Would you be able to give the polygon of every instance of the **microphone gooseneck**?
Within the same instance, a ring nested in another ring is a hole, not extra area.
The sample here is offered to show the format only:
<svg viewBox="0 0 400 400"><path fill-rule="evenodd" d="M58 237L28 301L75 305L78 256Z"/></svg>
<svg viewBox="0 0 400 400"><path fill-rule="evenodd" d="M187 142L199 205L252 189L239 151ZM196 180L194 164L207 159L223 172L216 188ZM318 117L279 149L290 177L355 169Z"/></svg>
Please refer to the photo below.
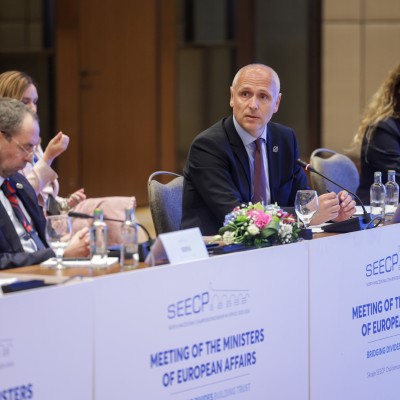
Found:
<svg viewBox="0 0 400 400"><path fill-rule="evenodd" d="M85 219L92 219L95 217L92 215L79 212L78 212L71 211L67 214L71 217ZM103 219L105 221L123 222L124 222L123 220L110 218L104 216Z"/></svg>
<svg viewBox="0 0 400 400"><path fill-rule="evenodd" d="M71 211L70 211L69 210L68 215L73 218L89 219L93 219L95 217L92 215L79 212ZM136 223L145 233L147 235L148 241L152 241L153 240L148 230L141 224L137 222ZM119 219L115 219L106 217L102 217L104 221L110 221L123 223L124 221Z"/></svg>
<svg viewBox="0 0 400 400"><path fill-rule="evenodd" d="M68 214L71 217L75 218L88 219L89 219L94 217L88 214L80 213L82 212L69 211Z"/></svg>
<svg viewBox="0 0 400 400"><path fill-rule="evenodd" d="M332 180L326 176L317 171L308 163L307 163L299 158L298 160L297 158L297 163L307 171L309 171L318 175L337 186L344 190L345 190L356 198L359 202L362 208L363 212L364 223L367 223L371 221L371 217L369 213L367 212L365 207L362 201L361 200L355 193L344 187L340 184Z"/></svg>

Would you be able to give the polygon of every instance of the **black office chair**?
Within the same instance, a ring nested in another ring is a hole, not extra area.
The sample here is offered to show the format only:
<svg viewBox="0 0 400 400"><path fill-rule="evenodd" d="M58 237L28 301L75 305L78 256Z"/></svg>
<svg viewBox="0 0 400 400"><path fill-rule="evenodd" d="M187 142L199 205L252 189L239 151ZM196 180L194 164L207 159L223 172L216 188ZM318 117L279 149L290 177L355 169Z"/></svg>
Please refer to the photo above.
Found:
<svg viewBox="0 0 400 400"><path fill-rule="evenodd" d="M157 235L163 233L180 230L180 225L182 213L183 176L172 172L164 171L158 171L151 174L148 180L148 191L149 205L153 222ZM167 177L165 176L174 178L167 183L165 185L154 178Z"/></svg>

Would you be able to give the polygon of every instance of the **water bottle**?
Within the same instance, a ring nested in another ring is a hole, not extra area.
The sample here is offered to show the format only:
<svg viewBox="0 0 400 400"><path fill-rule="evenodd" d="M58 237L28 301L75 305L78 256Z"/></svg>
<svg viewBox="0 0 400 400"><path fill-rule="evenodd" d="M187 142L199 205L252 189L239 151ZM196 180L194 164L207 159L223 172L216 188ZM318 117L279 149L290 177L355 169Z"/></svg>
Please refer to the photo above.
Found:
<svg viewBox="0 0 400 400"><path fill-rule="evenodd" d="M395 212L399 202L399 186L396 182L395 177L395 170L388 170L388 179L385 185L386 192L385 209L385 220L389 222L392 218Z"/></svg>
<svg viewBox="0 0 400 400"><path fill-rule="evenodd" d="M382 183L382 173L378 171L374 173L374 182L370 188L370 198L371 214L382 217L384 220L385 208L385 200L386 192L385 187Z"/></svg>
<svg viewBox="0 0 400 400"><path fill-rule="evenodd" d="M122 239L120 254L120 265L125 269L134 269L138 266L139 262L138 245L138 228L136 223L134 219L134 208L126 208L125 211L125 220L121 226L121 241Z"/></svg>
<svg viewBox="0 0 400 400"><path fill-rule="evenodd" d="M94 219L92 225L90 229L90 251L91 263L93 266L102 267L107 265L107 226L103 219L103 211L100 209L95 209L93 215L94 213Z"/></svg>

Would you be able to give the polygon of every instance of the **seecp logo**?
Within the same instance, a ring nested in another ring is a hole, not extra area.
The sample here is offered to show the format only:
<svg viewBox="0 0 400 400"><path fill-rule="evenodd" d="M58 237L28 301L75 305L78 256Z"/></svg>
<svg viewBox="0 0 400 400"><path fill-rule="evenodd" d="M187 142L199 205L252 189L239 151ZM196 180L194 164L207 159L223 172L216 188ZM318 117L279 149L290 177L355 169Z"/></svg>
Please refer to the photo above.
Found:
<svg viewBox="0 0 400 400"><path fill-rule="evenodd" d="M365 266L365 277L381 277L388 274L393 273L400 270L399 259L398 253L395 252L377 260L373 260Z"/></svg>
<svg viewBox="0 0 400 400"><path fill-rule="evenodd" d="M191 316L198 315L207 311L211 312L216 311L220 311L226 309L230 309L248 305L249 297L249 290L245 289L214 289L211 283L209 285L209 289L179 300L167 306L167 319L173 319Z"/></svg>

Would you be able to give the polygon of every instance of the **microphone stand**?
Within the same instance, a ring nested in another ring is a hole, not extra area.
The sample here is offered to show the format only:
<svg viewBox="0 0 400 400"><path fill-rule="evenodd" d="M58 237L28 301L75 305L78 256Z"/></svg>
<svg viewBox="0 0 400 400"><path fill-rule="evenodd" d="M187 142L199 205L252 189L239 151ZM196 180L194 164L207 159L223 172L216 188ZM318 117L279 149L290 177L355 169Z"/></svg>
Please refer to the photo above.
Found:
<svg viewBox="0 0 400 400"><path fill-rule="evenodd" d="M321 227L324 232L338 233L344 233L367 229L371 227L371 225L375 227L375 225L371 224L371 215L367 212L365 207L362 201L356 194L334 181L317 171L309 164L300 159L297 159L297 163L306 170L316 174L327 180L337 186L346 191L355 197L359 202L363 210L363 216L350 218L347 220L335 223Z"/></svg>

